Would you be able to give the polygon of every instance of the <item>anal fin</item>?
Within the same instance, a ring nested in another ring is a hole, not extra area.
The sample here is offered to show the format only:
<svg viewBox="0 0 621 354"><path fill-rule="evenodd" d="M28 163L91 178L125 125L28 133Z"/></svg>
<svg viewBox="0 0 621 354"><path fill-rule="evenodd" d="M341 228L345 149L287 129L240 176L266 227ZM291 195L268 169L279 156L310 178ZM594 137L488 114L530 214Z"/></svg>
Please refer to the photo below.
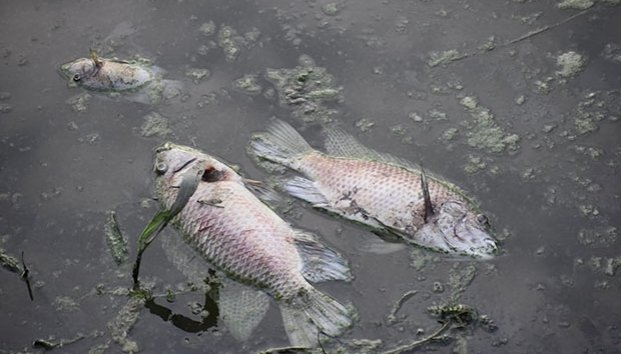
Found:
<svg viewBox="0 0 621 354"><path fill-rule="evenodd" d="M351 271L347 262L339 253L329 248L321 243L314 234L299 230L295 230L294 240L303 261L302 272L303 276L308 280L312 282L318 282L330 280L343 280L348 281L352 279Z"/></svg>
<svg viewBox="0 0 621 354"><path fill-rule="evenodd" d="M284 182L283 188L286 192L297 198L304 200L313 204L314 205L327 205L330 203L328 201L321 191L316 187L315 182L308 179L302 177L296 176Z"/></svg>
<svg viewBox="0 0 621 354"><path fill-rule="evenodd" d="M267 294L261 291L248 287L224 276L220 278L222 285L219 290L219 304L220 318L233 337L240 341L244 341L248 340L265 315L269 307L269 298Z"/></svg>

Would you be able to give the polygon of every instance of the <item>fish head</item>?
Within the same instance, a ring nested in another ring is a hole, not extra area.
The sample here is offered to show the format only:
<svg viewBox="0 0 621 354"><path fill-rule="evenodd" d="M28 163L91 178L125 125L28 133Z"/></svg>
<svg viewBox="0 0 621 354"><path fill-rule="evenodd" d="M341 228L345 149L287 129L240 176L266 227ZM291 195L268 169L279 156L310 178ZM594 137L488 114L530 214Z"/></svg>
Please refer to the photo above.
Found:
<svg viewBox="0 0 621 354"><path fill-rule="evenodd" d="M230 167L212 156L193 148L168 142L155 149L154 171L156 174L156 185L172 186L179 181L186 172L191 169L198 169L202 170L201 181L206 182L233 181L242 181L242 178Z"/></svg>
<svg viewBox="0 0 621 354"><path fill-rule="evenodd" d="M456 254L469 256L477 258L486 259L490 258L495 255L498 249L497 242L490 234L490 227L488 219L485 215L476 213L466 202L459 200L450 200L445 202L436 210L434 210L434 215L417 231L415 236L418 240L422 240L421 245L444 252L448 254Z"/></svg>
<svg viewBox="0 0 621 354"><path fill-rule="evenodd" d="M70 62L62 64L59 69L61 75L70 80L76 83L79 83L83 80L91 77L96 74L99 68L95 61L89 58L80 58Z"/></svg>

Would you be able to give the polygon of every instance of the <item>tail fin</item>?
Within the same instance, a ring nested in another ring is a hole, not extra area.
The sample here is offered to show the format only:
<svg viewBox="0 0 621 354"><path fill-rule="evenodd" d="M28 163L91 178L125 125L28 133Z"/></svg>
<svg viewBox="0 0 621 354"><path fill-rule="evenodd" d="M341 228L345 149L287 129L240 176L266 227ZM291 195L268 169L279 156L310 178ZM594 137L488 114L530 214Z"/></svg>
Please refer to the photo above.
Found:
<svg viewBox="0 0 621 354"><path fill-rule="evenodd" d="M343 305L331 297L321 292L314 288L309 287L305 293L291 302L281 305L281 312L285 329L289 338L290 343L295 346L314 347L318 345L320 339L319 334L324 333L331 337L337 336L352 325L353 310L349 310Z"/></svg>
<svg viewBox="0 0 621 354"><path fill-rule="evenodd" d="M296 130L287 123L277 120L269 126L266 132L256 134L251 138L250 147L253 154L261 158L284 165L296 170L295 158L300 155L313 150L312 148Z"/></svg>

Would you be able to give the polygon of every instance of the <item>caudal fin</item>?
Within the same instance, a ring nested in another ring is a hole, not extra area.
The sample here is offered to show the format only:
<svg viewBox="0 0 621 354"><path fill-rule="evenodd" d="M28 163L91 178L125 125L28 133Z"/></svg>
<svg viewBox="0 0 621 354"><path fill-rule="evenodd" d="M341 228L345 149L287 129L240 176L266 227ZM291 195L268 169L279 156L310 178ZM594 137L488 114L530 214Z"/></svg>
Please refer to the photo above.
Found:
<svg viewBox="0 0 621 354"><path fill-rule="evenodd" d="M312 347L317 346L322 334L332 337L339 336L346 329L352 325L353 310L350 310L331 297L311 287L309 287L305 293L289 303L281 304L281 312L285 329L287 333L290 343L295 346Z"/></svg>
<svg viewBox="0 0 621 354"><path fill-rule="evenodd" d="M250 146L251 153L260 158L264 159L296 169L295 160L296 157L313 150L312 148L296 130L287 123L277 120L269 126L266 132L254 134L251 139Z"/></svg>

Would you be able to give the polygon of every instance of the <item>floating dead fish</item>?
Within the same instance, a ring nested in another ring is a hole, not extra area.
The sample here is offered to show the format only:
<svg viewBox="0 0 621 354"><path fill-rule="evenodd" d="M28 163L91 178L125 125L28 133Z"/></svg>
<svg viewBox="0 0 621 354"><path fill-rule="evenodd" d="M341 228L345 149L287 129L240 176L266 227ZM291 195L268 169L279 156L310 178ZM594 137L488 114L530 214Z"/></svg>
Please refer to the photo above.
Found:
<svg viewBox="0 0 621 354"><path fill-rule="evenodd" d="M250 148L256 156L288 167L303 174L306 178L297 176L285 182L283 188L293 196L310 202L313 206L371 226L382 231L389 231L400 236L407 241L437 251L454 255L466 255L479 258L490 258L497 250L496 240L490 236L488 220L485 215L478 213L475 203L456 186L436 176L426 175L422 169L404 160L374 151L363 146L351 136L338 129L327 129L326 154L313 149L295 129L285 122L277 121L265 132L253 135Z"/></svg>
<svg viewBox="0 0 621 354"><path fill-rule="evenodd" d="M59 69L62 76L69 80L70 84L79 86L89 90L114 93L130 93L134 94L133 100L145 103L157 103L163 98L171 98L181 93L181 82L162 79L163 70L154 65L150 65L148 61L99 58L93 50L89 58L80 58L61 65Z"/></svg>
<svg viewBox="0 0 621 354"><path fill-rule="evenodd" d="M234 170L211 156L191 148L168 143L156 150L155 164L156 178L156 195L164 209L170 209L179 190L178 186L186 170L191 169L198 163L203 164L204 172L197 188L185 206L171 222L182 233L184 237L214 268L241 283L264 291L273 297L279 305L287 334L292 344L305 346L316 345L319 331L331 336L337 336L352 323L351 311L331 297L315 289L308 281L347 280L351 277L347 263L339 254L321 244L314 235L294 229L252 194L246 187L243 180Z"/></svg>

